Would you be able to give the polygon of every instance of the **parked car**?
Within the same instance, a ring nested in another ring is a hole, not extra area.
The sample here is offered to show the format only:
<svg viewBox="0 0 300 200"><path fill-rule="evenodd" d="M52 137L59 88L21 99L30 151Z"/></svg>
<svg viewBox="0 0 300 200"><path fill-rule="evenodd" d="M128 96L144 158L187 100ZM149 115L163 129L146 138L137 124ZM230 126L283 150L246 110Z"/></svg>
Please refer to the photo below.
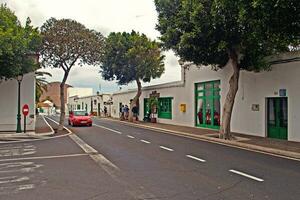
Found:
<svg viewBox="0 0 300 200"><path fill-rule="evenodd" d="M74 126L83 126L81 125L88 126L92 126L92 120L91 115L90 115L84 110L74 110L69 113L68 124Z"/></svg>

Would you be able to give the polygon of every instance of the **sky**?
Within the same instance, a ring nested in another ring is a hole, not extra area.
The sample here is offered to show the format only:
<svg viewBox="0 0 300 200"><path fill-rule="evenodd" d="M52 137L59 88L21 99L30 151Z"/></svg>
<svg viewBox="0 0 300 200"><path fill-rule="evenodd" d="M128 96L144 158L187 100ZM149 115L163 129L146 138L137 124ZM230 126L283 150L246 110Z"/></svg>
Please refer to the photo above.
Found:
<svg viewBox="0 0 300 200"><path fill-rule="evenodd" d="M94 29L101 32L105 37L111 32L130 32L133 30L146 34L150 39L157 39L160 34L155 28L157 21L157 13L155 9L154 0L0 0L1 3L6 3L9 8L14 11L20 21L24 24L27 17L30 17L33 25L39 28L49 17L54 17L58 19L65 18L73 19L83 24L90 29ZM92 87L95 93L100 90L100 92L112 92L121 89L135 88L135 82L126 86L118 86L115 81L108 82L103 80L99 71L99 66L74 66L71 70L67 83L75 87ZM178 63L178 59L171 50L164 53L166 55L165 64L165 72L159 79L155 79L150 82L151 85L180 80L180 67ZM46 68L41 70L50 72L53 76L47 81L61 81L63 76L63 70ZM149 85L149 83L143 83L143 86Z"/></svg>

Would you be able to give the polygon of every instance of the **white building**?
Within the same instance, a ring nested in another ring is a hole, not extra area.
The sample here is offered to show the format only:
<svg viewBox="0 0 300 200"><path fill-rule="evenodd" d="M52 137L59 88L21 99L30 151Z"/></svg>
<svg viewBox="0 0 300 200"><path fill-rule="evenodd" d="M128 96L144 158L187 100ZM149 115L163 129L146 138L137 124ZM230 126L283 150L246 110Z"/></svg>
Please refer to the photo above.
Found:
<svg viewBox="0 0 300 200"><path fill-rule="evenodd" d="M108 115L109 117L111 115L110 110L111 112L111 105L112 101L111 98L111 94L106 94L102 93L104 94L99 94L87 96L82 96L80 97L76 95L68 98L68 107L69 111L76 110L85 110L89 113L93 114L95 116L104 116L104 107L108 108L107 109Z"/></svg>
<svg viewBox="0 0 300 200"><path fill-rule="evenodd" d="M235 99L235 103L233 111L231 127L232 131L245 134L266 137L285 139L292 141L300 141L300 79L300 51L281 55L271 59L273 60L272 70L258 73L241 71L239 85L239 89ZM157 121L160 123L165 123L181 125L193 127L219 129L222 113L222 109L229 86L228 82L232 74L232 67L228 66L218 71L211 70L211 67L202 67L192 66L186 69L182 68L182 81L152 86L144 87L142 93L140 100L139 119L142 120L148 107L146 103L151 93L156 96L159 96L158 115ZM123 92L117 92L113 94L112 117L119 117L120 105L129 105L130 100L136 95L135 89Z"/></svg>
<svg viewBox="0 0 300 200"><path fill-rule="evenodd" d="M1 95L0 100L0 131L16 131L17 118L18 92L18 83L16 79L9 79L11 80L4 81L4 80L0 81L0 91ZM24 117L22 113L22 109L23 105L28 104L29 106L29 113L27 117L26 123L27 125L26 130L30 131L35 130L35 76L34 72L30 73L24 75L21 84L21 91L20 89L21 97L21 125L23 130Z"/></svg>
<svg viewBox="0 0 300 200"><path fill-rule="evenodd" d="M71 87L67 88L67 102L65 107L66 109L66 113L70 112L69 105L75 103L73 102L69 102L70 98L72 100L82 97L87 96L92 96L93 94L93 88L76 87ZM86 109L82 105L80 109Z"/></svg>
<svg viewBox="0 0 300 200"><path fill-rule="evenodd" d="M54 103L53 103L50 101L48 100L46 100L37 104L39 114L44 115L52 115L56 114L55 107L54 108Z"/></svg>
<svg viewBox="0 0 300 200"><path fill-rule="evenodd" d="M74 96L78 95L76 96L80 97L93 95L93 88L89 88L75 87L69 87L67 90L67 96L68 98Z"/></svg>

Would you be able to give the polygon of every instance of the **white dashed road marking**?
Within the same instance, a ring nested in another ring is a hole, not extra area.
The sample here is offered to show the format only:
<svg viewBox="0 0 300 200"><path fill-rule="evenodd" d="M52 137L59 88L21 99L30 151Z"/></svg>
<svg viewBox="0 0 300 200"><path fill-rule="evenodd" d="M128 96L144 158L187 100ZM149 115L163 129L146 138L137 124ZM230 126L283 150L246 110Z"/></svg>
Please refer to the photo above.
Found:
<svg viewBox="0 0 300 200"><path fill-rule="evenodd" d="M122 134L122 132L112 129L102 126L95 124L93 124L94 126L105 129L118 134Z"/></svg>
<svg viewBox="0 0 300 200"><path fill-rule="evenodd" d="M151 142L144 140L139 140L142 142L148 144L152 143Z"/></svg>
<svg viewBox="0 0 300 200"><path fill-rule="evenodd" d="M136 137L129 135L126 136L129 138L134 139Z"/></svg>
<svg viewBox="0 0 300 200"><path fill-rule="evenodd" d="M160 148L168 151L175 151L172 149L164 146L160 146Z"/></svg>
<svg viewBox="0 0 300 200"><path fill-rule="evenodd" d="M243 172L238 171L233 169L230 169L232 170L228 170L231 172L245 177L255 180L259 182L263 182L264 180L260 178L258 178L254 176L247 174Z"/></svg>
<svg viewBox="0 0 300 200"><path fill-rule="evenodd" d="M186 157L196 160L202 162L206 162L206 160L200 158L190 155L186 155Z"/></svg>

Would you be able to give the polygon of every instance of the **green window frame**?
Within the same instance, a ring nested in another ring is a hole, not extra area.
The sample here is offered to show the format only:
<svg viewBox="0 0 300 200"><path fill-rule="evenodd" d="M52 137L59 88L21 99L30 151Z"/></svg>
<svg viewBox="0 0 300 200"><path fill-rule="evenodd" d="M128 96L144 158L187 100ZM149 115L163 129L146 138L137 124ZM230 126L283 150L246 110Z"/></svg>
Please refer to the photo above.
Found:
<svg viewBox="0 0 300 200"><path fill-rule="evenodd" d="M195 126L197 127L201 127L213 129L217 129L217 131L220 127L220 120L221 112L220 97L221 99L220 92L220 80L215 80L217 81L211 81L205 82L195 83ZM199 103L202 104L201 109L199 107ZM215 106L217 102L218 106ZM200 123L200 119L201 117L201 121ZM219 110L216 109L218 108Z"/></svg>
<svg viewBox="0 0 300 200"><path fill-rule="evenodd" d="M158 100L158 118L168 119L172 119L172 101L173 97L160 97Z"/></svg>

